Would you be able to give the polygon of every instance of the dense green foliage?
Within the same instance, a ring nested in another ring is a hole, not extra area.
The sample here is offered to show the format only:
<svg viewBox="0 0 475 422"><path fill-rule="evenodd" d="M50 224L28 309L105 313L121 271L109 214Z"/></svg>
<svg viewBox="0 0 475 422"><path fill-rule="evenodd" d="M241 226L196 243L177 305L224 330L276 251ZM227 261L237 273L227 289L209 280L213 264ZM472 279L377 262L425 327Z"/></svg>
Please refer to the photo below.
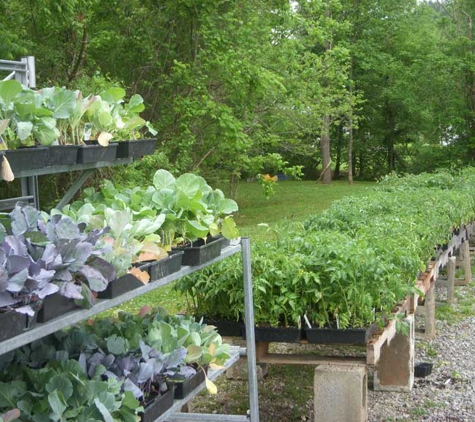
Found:
<svg viewBox="0 0 475 422"><path fill-rule="evenodd" d="M120 0L105 3L97 0L68 0L60 3L49 0L35 0L26 7L19 0L7 0L0 5L0 58L15 59L27 54L36 55L39 86L54 84L91 91L102 91L117 82L127 88L129 95L142 94L148 106L148 118L159 131L159 148L156 155L138 166L140 173L129 174L133 182L149 176L148 167L156 168L158 163L173 171L198 171L234 182L240 178L281 171L291 165L304 165L307 175L315 175L315 169L321 165L320 150L329 143L335 176L342 170L352 170L355 176L370 178L396 170L422 171L458 163L471 163L474 157L475 122L473 22L475 6L468 0L427 1L405 0L318 0L289 2L280 0L166 0L161 2Z"/></svg>
<svg viewBox="0 0 475 422"><path fill-rule="evenodd" d="M282 227L278 240L261 241L253 245L253 278L256 310L255 317L256 323L269 323L273 325L295 325L305 313L316 326L334 326L337 319L341 328L366 326L374 321L381 322L400 300L414 290L416 277L435 253L435 248L448 242L454 229L473 220L475 216L475 171L469 170L453 174L446 172L399 178L395 176L388 177L366 195L335 201L331 207L320 215L310 218L305 222ZM177 288L188 296L191 310L197 314L228 319L238 319L243 315L242 294L242 270L236 258L205 269L201 273L180 281Z"/></svg>

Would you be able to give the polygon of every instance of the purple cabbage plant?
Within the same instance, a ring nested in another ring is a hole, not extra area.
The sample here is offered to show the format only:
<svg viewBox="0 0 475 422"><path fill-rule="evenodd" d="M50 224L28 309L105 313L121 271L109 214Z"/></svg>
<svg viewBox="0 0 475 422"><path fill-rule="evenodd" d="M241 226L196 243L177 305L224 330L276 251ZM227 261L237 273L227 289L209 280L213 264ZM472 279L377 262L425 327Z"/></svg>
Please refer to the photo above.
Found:
<svg viewBox="0 0 475 422"><path fill-rule="evenodd" d="M108 229L96 230L84 234L84 225L75 223L68 217L57 215L45 220L41 213L33 207L17 205L11 213L3 216L0 226L0 307L15 307L16 311L32 314L32 310L27 303L40 299L57 292L61 295L76 300L84 307L91 307L94 303L93 291L103 291L116 275L112 265L99 257L105 250L94 247L98 240Z"/></svg>
<svg viewBox="0 0 475 422"><path fill-rule="evenodd" d="M181 347L168 354L164 354L140 341L140 354L129 353L123 356L117 356L113 354L106 354L100 349L92 354L82 353L79 358L80 364L91 379L99 375L106 379L112 378L123 382L123 390L132 392L134 397L146 405L154 398L168 391L167 380L182 380L190 377L195 373L194 369L186 365L185 360L187 352L186 348Z"/></svg>

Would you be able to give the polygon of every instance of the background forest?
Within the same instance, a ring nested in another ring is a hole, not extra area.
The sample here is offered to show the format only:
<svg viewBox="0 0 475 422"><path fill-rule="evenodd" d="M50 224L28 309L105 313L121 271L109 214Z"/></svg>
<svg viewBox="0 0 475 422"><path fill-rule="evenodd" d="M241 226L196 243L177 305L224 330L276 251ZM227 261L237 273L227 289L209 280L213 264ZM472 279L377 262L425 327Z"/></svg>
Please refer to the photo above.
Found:
<svg viewBox="0 0 475 422"><path fill-rule="evenodd" d="M157 153L141 163L127 176L135 179L148 178L159 167L176 172L195 171L215 180L235 182L262 173L292 172L289 167L302 165L305 177L330 182L331 178L372 179L393 171L418 172L471 163L475 158L475 51L473 21L475 14L475 0L421 1L409 0L164 0L3 0L0 4L0 59L17 59L26 55L35 55L38 86L58 85L95 92L117 83L126 88L129 95L140 92L147 104L147 117L159 132Z"/></svg>

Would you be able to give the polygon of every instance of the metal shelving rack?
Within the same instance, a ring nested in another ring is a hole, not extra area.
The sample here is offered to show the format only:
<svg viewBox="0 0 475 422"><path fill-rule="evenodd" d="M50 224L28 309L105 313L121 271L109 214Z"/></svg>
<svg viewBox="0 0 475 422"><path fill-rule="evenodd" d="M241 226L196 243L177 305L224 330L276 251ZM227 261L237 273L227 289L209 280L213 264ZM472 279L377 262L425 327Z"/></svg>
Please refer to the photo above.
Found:
<svg viewBox="0 0 475 422"><path fill-rule="evenodd" d="M204 383L196 388L190 395L181 400L175 400L173 407L154 422L171 422L178 421L187 422L198 421L259 422L258 396L254 326L253 294L252 287L250 243L249 238L242 238L238 243L234 242L229 246L223 249L220 256L200 266L184 266L177 272L112 299L98 300L92 309L73 311L46 323L38 323L37 327L13 338L0 342L0 355L11 351L24 345L79 322L134 298L164 286L182 277L189 275L206 267L241 252L242 256L246 329L246 348L231 347L231 357L225 364L223 368L209 371L208 378L213 380L238 361L241 355L247 356L249 398L249 410L247 415L191 414L184 414L178 413L182 406L194 397L205 387ZM132 163L133 158L125 158L107 162L99 162L87 164L63 165L47 167L36 169L25 169L19 172L15 176L21 179L22 197L5 199L0 200L0 210L14 207L15 203L19 201L30 202L39 209L38 175L55 174L72 171L81 171L80 175L55 208L61 209L68 203L79 190L90 175L99 168ZM0 70L12 72L3 80L16 79L26 86L36 87L35 64L34 56L23 58L19 62L0 60Z"/></svg>
<svg viewBox="0 0 475 422"><path fill-rule="evenodd" d="M239 360L240 355L247 355L249 399L249 415L191 414L175 414L186 402L190 400L204 388L204 384L200 385L188 396L181 400L176 400L172 408L154 422L168 421L166 422L179 421L187 422L196 421L227 421L231 422L246 421L259 422L255 342L253 326L254 319L250 251L250 238L242 238L239 243L235 243L223 249L221 255L209 262L199 266L184 266L178 272L111 299L98 300L92 309L72 311L47 323L38 323L36 327L17 336L0 343L0 354L3 354L95 315L106 310L119 305L124 302L164 286L182 277L189 275L206 267L241 252L243 261L245 316L249 322L246 326L246 348L231 347L231 357L222 369L211 371L208 378L212 380L216 378L231 366Z"/></svg>

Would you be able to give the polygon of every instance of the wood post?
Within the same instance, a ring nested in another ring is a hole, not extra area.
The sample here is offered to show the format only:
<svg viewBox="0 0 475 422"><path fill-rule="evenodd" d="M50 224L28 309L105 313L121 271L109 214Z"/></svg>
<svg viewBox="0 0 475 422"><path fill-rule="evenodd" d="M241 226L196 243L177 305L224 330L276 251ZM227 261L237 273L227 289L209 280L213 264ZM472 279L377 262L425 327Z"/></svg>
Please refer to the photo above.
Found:
<svg viewBox="0 0 475 422"><path fill-rule="evenodd" d="M450 257L447 264L447 303L451 305L452 303L453 305L454 297L455 276L456 268L456 258L454 257Z"/></svg>

